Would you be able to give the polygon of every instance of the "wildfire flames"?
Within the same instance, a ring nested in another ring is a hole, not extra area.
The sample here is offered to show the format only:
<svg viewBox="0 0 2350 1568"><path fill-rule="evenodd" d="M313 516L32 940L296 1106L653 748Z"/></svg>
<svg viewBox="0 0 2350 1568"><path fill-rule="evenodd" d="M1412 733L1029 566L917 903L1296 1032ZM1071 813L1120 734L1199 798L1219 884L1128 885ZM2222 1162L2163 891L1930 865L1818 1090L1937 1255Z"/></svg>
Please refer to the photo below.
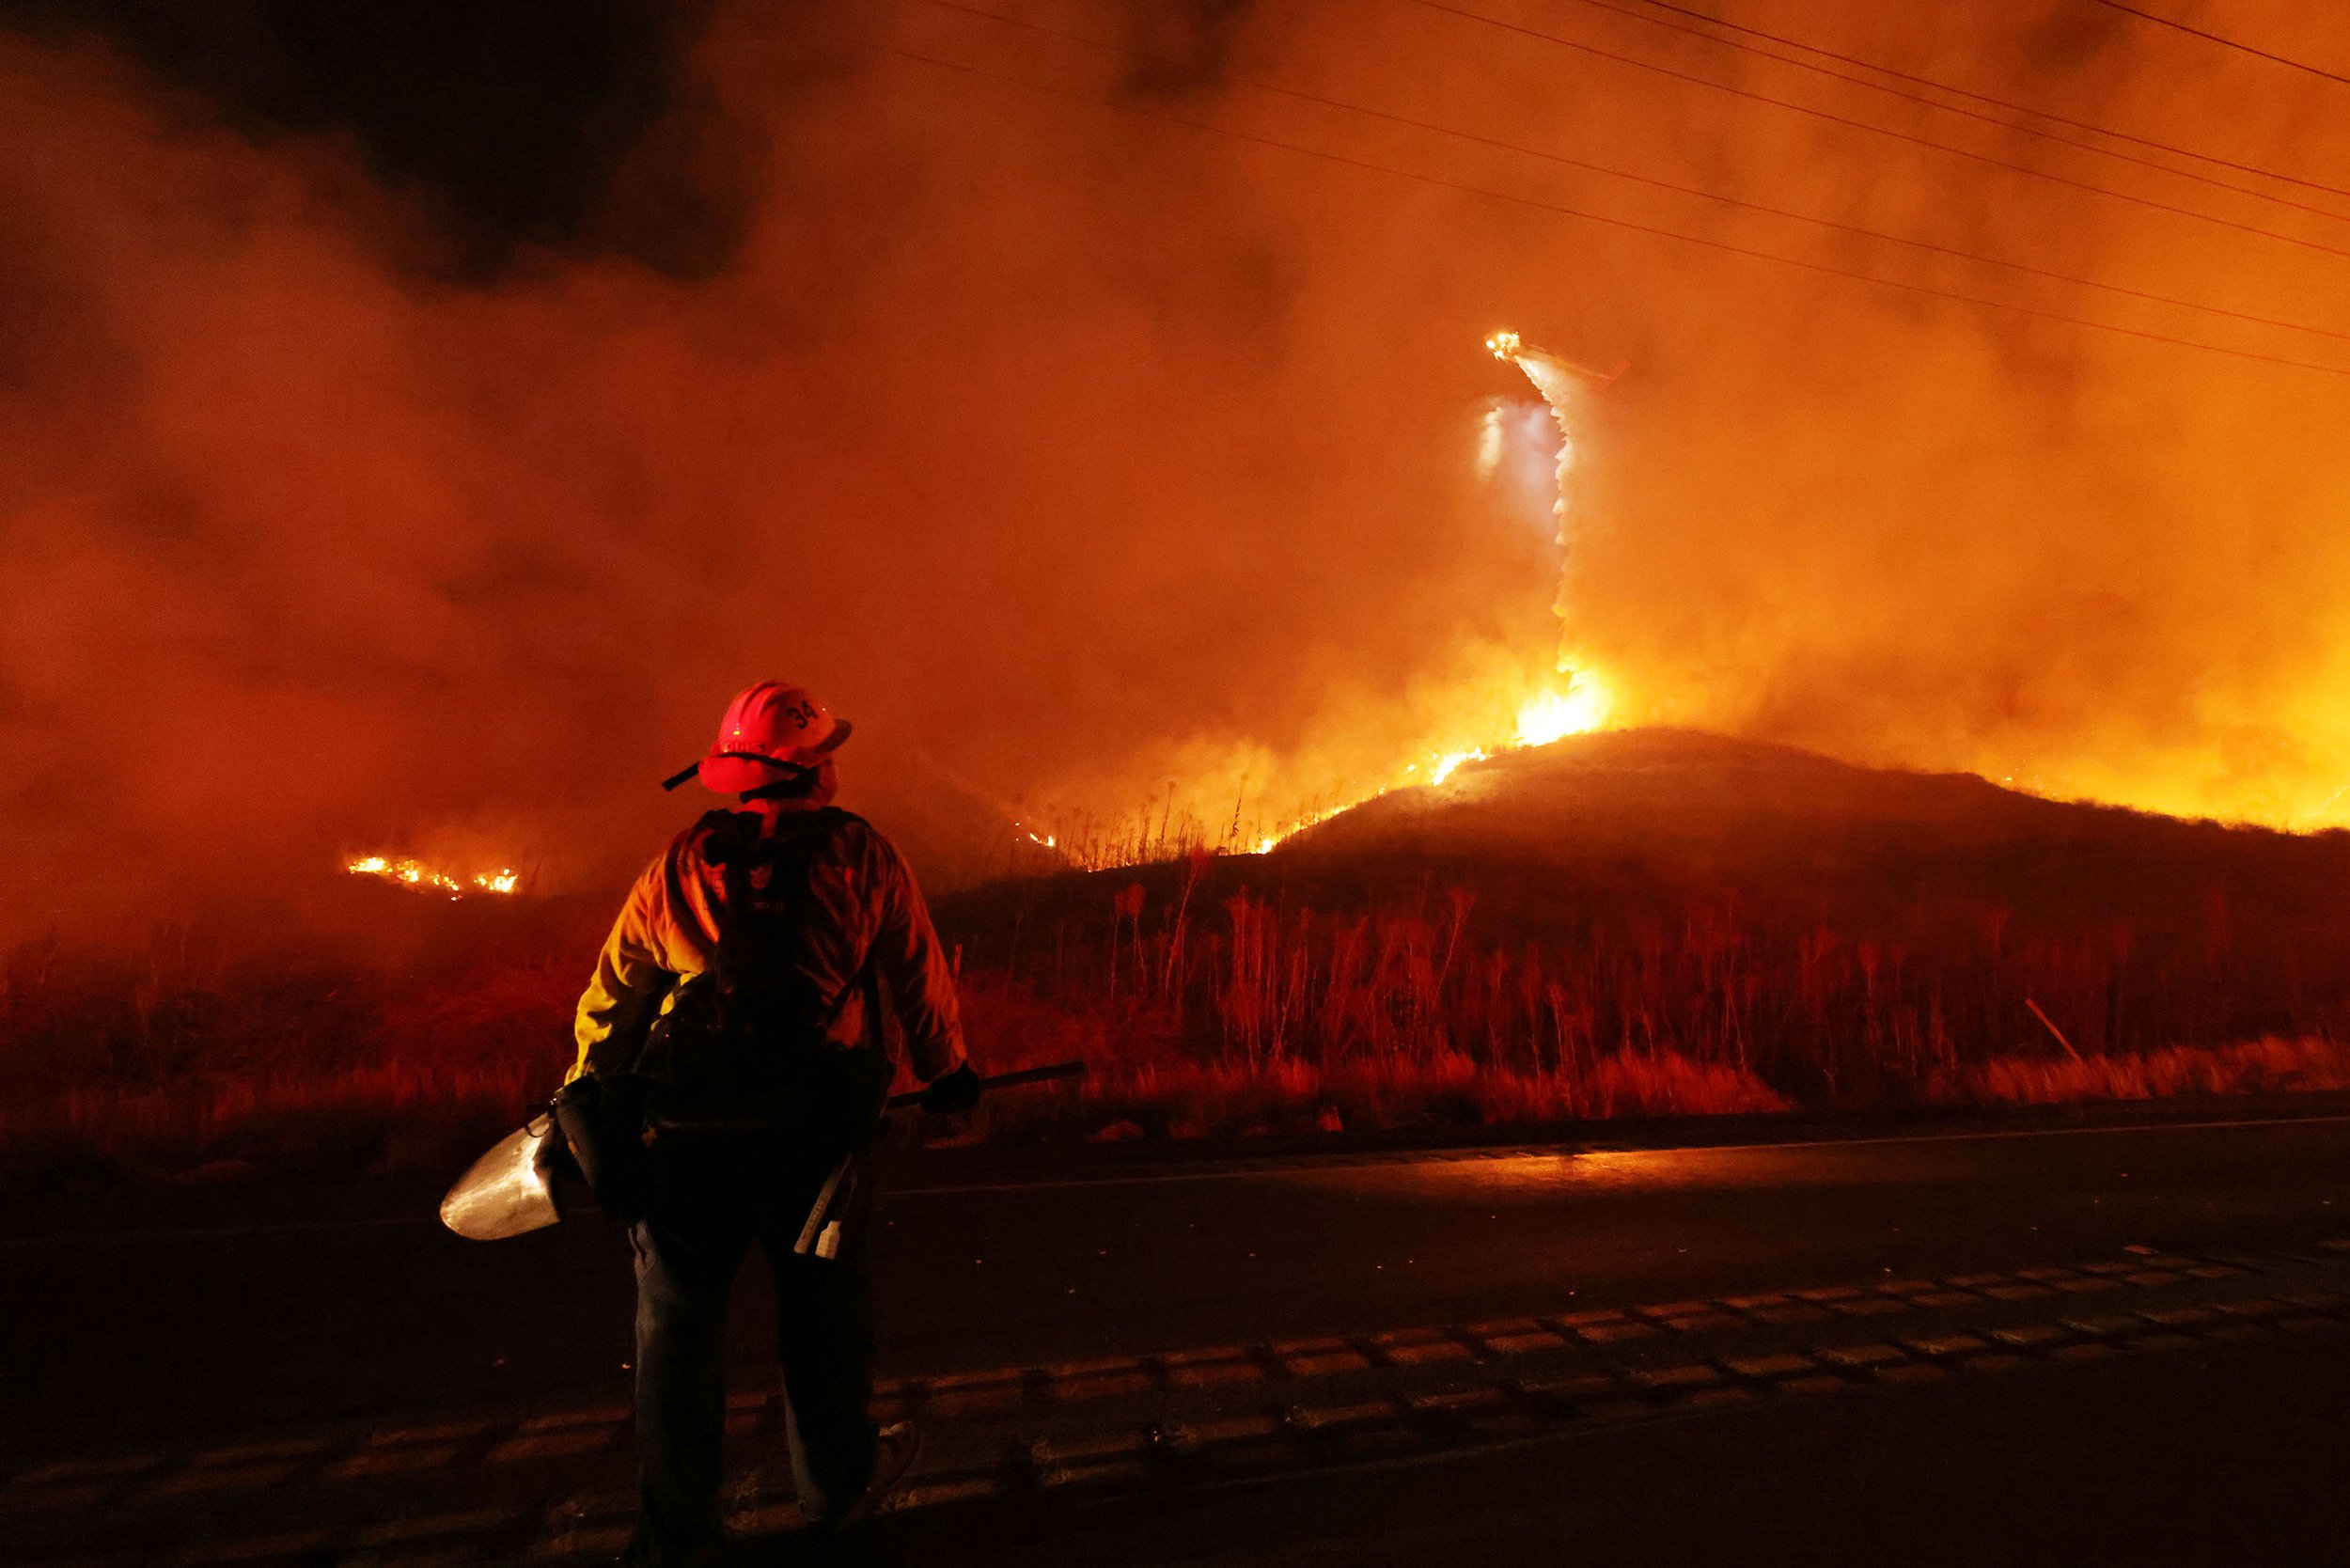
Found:
<svg viewBox="0 0 2350 1568"><path fill-rule="evenodd" d="M1557 678L1518 698L1485 684L1458 691L1463 713L1516 713L1513 731L1465 745L1437 745L1378 783L1339 791L1274 822L1252 824L1244 834L1240 801L1220 834L1195 822L1170 826L1177 786L1169 785L1167 807L1147 808L1136 822L1104 833L1068 824L1015 823L1026 841L1084 870L1098 870L1164 859L1198 848L1263 855L1308 827L1399 789L1443 786L1461 767L1514 749L1539 746L1606 727L1615 709L1611 686L1563 637L1554 662ZM1611 383L1618 372L1602 375L1527 342L1516 332L1503 331L1484 339L1487 351L1523 372L1542 397L1548 417L1554 475L1548 509L1562 567L1570 552L1571 482L1577 459L1574 416L1580 398ZM1480 478L1492 480L1511 442L1536 439L1543 416L1531 409L1506 418L1498 408L1489 413L1480 430L1474 463Z"/></svg>
<svg viewBox="0 0 2350 1568"><path fill-rule="evenodd" d="M1583 672L1572 672L1566 692L1545 691L1527 700L1519 710L1515 736L1509 749L1545 745L1571 735L1592 732L1604 727L1610 708L1606 689L1596 677ZM1480 748L1441 756L1431 770L1429 783L1441 784L1463 764L1488 759L1496 749Z"/></svg>
<svg viewBox="0 0 2350 1568"><path fill-rule="evenodd" d="M1607 684L1562 646L1556 667L1566 679L1563 689L1546 688L1528 696L1518 708L1514 736L1506 743L1491 743L1435 755L1426 765L1425 783L1440 786L1463 765L1486 759L1502 750L1548 745L1568 736L1598 730L1607 723L1612 704ZM1612 381L1526 342L1516 331L1500 331L1484 340L1489 353L1522 370L1542 395L1557 429L1556 488L1551 509L1562 557L1569 548L1570 482L1577 455L1570 410L1581 385L1603 386ZM1389 785L1329 808L1259 842L1257 852L1264 853L1293 833L1398 786ZM1496 427L1490 419L1478 459L1480 469L1489 473L1495 463ZM1419 763L1404 769L1407 776L1419 774Z"/></svg>
<svg viewBox="0 0 2350 1568"><path fill-rule="evenodd" d="M1365 28L1347 6L834 7L849 34L777 35L760 6L624 7L576 58L557 7L516 13L564 48L490 49L426 7L324 50L273 7L84 4L0 23L0 172L9 240L0 261L0 942L84 941L308 889L320 919L483 915L616 882L696 797L649 795L641 775L683 761L727 696L755 677L810 681L863 727L844 783L938 890L1007 875L1271 848L1279 866L1359 800L1436 805L1606 749L1580 732L1652 726L1786 746L1866 767L1974 774L2029 794L2305 833L2350 829L2350 347L2333 175L2350 149L2339 83L2094 5L1947 7L1909 30L1856 0L1753 7L1893 91L1812 71L1609 14L1603 57L1541 36L1557 8L1418 6ZM2344 7L2138 5L2162 13L2350 17ZM1965 117L1988 103L2087 116L2015 131ZM123 692L139 692L139 744L121 740ZM508 79L560 56L553 90Z"/></svg>
<svg viewBox="0 0 2350 1568"><path fill-rule="evenodd" d="M1562 635L1547 679L1530 679L1523 647L1478 675L1449 677L1438 689L1446 695L1422 732L1430 736L1413 760L1357 783L1333 785L1327 770L1310 784L1304 776L1282 778L1279 761L1252 776L1246 769L1229 812L1211 817L1197 806L1214 779L1195 781L1178 816L1179 783L1132 819L1104 823L1090 819L1015 818L1011 826L1022 843L1046 852L1058 862L1090 870L1167 860L1196 851L1263 855L1313 825L1402 789L1442 787L1466 765L1606 728L1616 709L1614 689ZM1562 575L1571 553L1572 478L1577 463L1576 422L1580 399L1613 381L1504 331L1484 339L1487 351L1523 373L1543 400L1488 412L1473 461L1480 478L1491 481L1508 451L1523 474L1540 460L1553 470L1547 510ZM508 868L463 876L412 856L378 854L346 860L345 871L456 899L478 894L511 895L519 888L518 873ZM1519 506L1536 503L1537 494L1521 490ZM1552 611L1563 619L1563 591Z"/></svg>
<svg viewBox="0 0 2350 1568"><path fill-rule="evenodd" d="M1605 683L1588 672L1573 673L1566 693L1545 692L1528 700L1519 711L1517 743L1527 746L1543 745L1570 735L1591 732L1604 727L1610 712L1610 698Z"/></svg>
<svg viewBox="0 0 2350 1568"><path fill-rule="evenodd" d="M1592 732L1605 728L1611 705L1606 684L1589 672L1572 671L1565 692L1544 691L1528 699L1519 711L1515 736L1510 742L1437 754L1425 764L1425 776L1421 778L1422 763L1407 765L1399 780L1308 815L1258 840L1251 853L1265 854L1298 832L1397 789L1423 783L1430 787L1443 785L1461 766L1488 759L1504 751L1548 745L1572 735Z"/></svg>
<svg viewBox="0 0 2350 1568"><path fill-rule="evenodd" d="M510 869L477 873L465 881L412 857L377 855L354 858L344 864L349 874L370 876L417 890L441 892L455 900L474 893L510 895L518 891L519 874Z"/></svg>
<svg viewBox="0 0 2350 1568"><path fill-rule="evenodd" d="M1568 736L1598 730L1607 723L1612 702L1606 683L1562 647L1556 666L1566 679L1564 689L1547 688L1527 698L1518 708L1514 736L1507 744L1491 744L1438 754L1427 767L1426 783L1439 786L1463 765L1489 758L1503 749L1546 745ZM1551 509L1557 530L1556 542L1563 557L1570 545L1568 531L1570 482L1576 457L1570 408L1580 385L1605 386L1615 377L1599 375L1528 343L1516 332L1504 330L1486 338L1485 347L1495 357L1520 368L1542 395L1557 429L1556 488ZM1478 458L1480 469L1489 473L1496 461L1496 425L1490 421ZM1257 851L1263 853L1309 822L1261 841ZM1311 820L1318 822L1362 802L1356 799L1324 811ZM1388 792L1384 787L1361 797L1366 800ZM1404 773L1418 773L1417 764Z"/></svg>

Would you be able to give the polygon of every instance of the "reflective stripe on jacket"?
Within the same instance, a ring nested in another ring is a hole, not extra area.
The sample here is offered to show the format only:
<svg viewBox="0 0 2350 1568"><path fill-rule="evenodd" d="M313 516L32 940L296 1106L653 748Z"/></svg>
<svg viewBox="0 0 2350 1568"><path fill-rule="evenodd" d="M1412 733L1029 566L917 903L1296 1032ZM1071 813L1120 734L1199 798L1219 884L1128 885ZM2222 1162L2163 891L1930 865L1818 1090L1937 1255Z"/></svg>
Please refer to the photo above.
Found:
<svg viewBox="0 0 2350 1568"><path fill-rule="evenodd" d="M893 845L863 819L840 812L841 824L815 854L811 924L801 961L827 996L850 992L827 1036L843 1045L868 1042L886 1047L886 1031L866 1016L865 996L855 980L868 959L900 1027L915 1074L925 1082L962 1064L965 1058L954 979L914 876ZM727 899L724 876L705 852L713 828L728 813L711 813L682 832L635 883L609 935L575 1015L577 1059L569 1075L623 1069L635 1058L651 1026L682 980L713 965Z"/></svg>

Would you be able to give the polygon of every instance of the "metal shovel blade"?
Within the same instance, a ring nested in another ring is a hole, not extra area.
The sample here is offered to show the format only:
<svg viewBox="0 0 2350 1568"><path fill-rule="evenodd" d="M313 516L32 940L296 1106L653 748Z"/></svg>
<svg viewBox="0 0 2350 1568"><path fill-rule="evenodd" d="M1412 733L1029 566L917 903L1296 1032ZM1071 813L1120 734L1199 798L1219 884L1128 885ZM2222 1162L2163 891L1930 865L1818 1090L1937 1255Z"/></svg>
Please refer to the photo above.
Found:
<svg viewBox="0 0 2350 1568"><path fill-rule="evenodd" d="M450 1231L466 1239L496 1241L556 1224L561 1217L551 1186L537 1164L540 1145L554 1132L552 1118L540 1117L507 1137L478 1160L451 1188L440 1206L440 1216Z"/></svg>

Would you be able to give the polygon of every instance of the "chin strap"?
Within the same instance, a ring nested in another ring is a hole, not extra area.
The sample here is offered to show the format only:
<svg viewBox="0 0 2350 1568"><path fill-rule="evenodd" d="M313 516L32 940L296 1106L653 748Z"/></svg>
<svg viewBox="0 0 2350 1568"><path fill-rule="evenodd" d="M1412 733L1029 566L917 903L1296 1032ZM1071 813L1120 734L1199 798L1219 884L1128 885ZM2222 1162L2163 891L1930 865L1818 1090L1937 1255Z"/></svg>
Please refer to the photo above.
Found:
<svg viewBox="0 0 2350 1568"><path fill-rule="evenodd" d="M751 761L780 770L786 776L777 782L788 783L817 770L807 765L789 762L760 753L737 751L713 753L713 758L724 758ZM703 760L711 759L702 759L663 780L662 787L665 791L672 791L697 776Z"/></svg>
<svg viewBox="0 0 2350 1568"><path fill-rule="evenodd" d="M767 757L760 752L713 752L713 757L734 757L742 761L758 761L782 773L784 777L743 793L743 799L758 799L777 785L795 785L816 770L799 761L784 761L778 757ZM690 761L660 781L660 789L672 790L702 771L702 761L710 761L710 757L703 757L699 761Z"/></svg>

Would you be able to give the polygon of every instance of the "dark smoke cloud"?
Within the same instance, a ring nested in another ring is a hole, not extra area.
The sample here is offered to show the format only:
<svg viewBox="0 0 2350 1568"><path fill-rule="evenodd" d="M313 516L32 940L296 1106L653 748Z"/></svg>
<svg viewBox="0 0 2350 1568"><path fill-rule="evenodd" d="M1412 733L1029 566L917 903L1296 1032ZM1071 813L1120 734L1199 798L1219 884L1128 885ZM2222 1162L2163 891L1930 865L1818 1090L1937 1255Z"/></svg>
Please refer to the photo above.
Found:
<svg viewBox="0 0 2350 1568"><path fill-rule="evenodd" d="M20 8L0 61L0 870L13 930L132 928L157 914L318 886L342 852L388 847L541 867L551 884L595 887L632 869L685 808L650 784L695 753L729 692L773 672L808 680L862 725L852 778L943 872L977 874L1011 835L987 812L1125 811L1154 796L1206 821L1292 810L1497 731L1552 654L1556 559L1471 465L1477 412L1526 388L1477 345L1503 324L1578 360L1635 368L1590 409L1565 594L1568 641L1616 682L1625 718L1690 723L2161 806L2298 820L2350 776L2340 424L2337 383L1823 278L1168 125L1163 112L1477 185L2053 309L2323 357L2317 344L1898 253L1250 92L1260 77L1755 198L2340 328L2338 259L2120 206L1625 71L1406 5L1022 8L1020 15L1116 46L1099 51L910 0L901 7L612 10L541 77L524 68L564 39L415 10L355 44L306 13L227 8L201 31ZM1794 0L1756 16L1836 47L2299 170L2340 166L2348 121L2310 86L2127 30L2056 44L2069 2L1928 13ZM1586 17L1585 36L1791 95L1825 92L1766 66ZM2179 197L2338 241L2349 227L2194 192ZM2006 156L2075 159L1984 132ZM2243 21L2291 37L2283 6Z"/></svg>
<svg viewBox="0 0 2350 1568"><path fill-rule="evenodd" d="M331 0L0 0L0 24L56 44L99 40L143 66L225 127L261 146L314 135L346 138L369 176L416 203L429 217L432 243L403 259L455 278L487 282L510 268L525 249L548 248L569 257L619 254L677 277L706 276L731 258L748 220L757 138L718 115L688 57L709 25L711 5L644 0L538 0L488 6L444 0L386 6Z"/></svg>

